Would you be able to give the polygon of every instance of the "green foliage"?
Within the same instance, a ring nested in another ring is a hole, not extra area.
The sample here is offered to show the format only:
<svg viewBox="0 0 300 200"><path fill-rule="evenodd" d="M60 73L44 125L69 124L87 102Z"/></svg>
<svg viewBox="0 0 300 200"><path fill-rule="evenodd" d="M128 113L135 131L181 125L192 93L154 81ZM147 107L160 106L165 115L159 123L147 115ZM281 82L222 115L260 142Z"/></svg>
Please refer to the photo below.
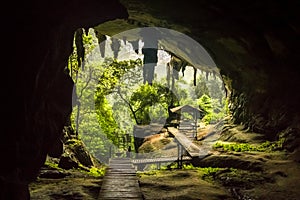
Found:
<svg viewBox="0 0 300 200"><path fill-rule="evenodd" d="M198 99L204 95L209 95L209 90L206 83L204 76L199 76L197 79L197 84L194 88L196 97ZM192 82L191 85L193 84Z"/></svg>
<svg viewBox="0 0 300 200"><path fill-rule="evenodd" d="M113 114L112 107L104 96L99 96L97 97L96 106L96 111L98 115L98 121L100 125L103 132L104 133L106 134L108 139L109 139L115 144L117 144L118 139L116 136L118 132L118 125L113 116Z"/></svg>
<svg viewBox="0 0 300 200"><path fill-rule="evenodd" d="M135 60L123 61L118 61L114 59L115 60L107 60L104 64L104 71L98 80L97 92L97 96L104 96L110 94L115 91L116 87L120 84L120 80L122 76L131 69L135 68L137 66L141 66L142 63L140 59Z"/></svg>
<svg viewBox="0 0 300 200"><path fill-rule="evenodd" d="M173 102L175 98L173 93L167 88L160 84L154 83L151 86L147 83L142 85L136 90L132 94L130 99L130 103L133 109L134 118L136 119L137 124L148 124L152 121L160 120L167 116L167 112L168 108Z"/></svg>
<svg viewBox="0 0 300 200"><path fill-rule="evenodd" d="M216 173L220 171L220 168L211 167L201 168L201 167L197 169L201 172L202 175L202 178L213 177L217 174Z"/></svg>
<svg viewBox="0 0 300 200"><path fill-rule="evenodd" d="M197 169L197 167L195 167L191 164L183 164L182 169L187 170Z"/></svg>
<svg viewBox="0 0 300 200"><path fill-rule="evenodd" d="M222 81L219 77L215 76L213 76L210 74L206 74L206 78L203 74L197 77L197 84L194 88L196 98L198 99L197 101L197 105L203 110L205 115L202 120L205 124L209 124L216 123L222 119L229 113L228 110L228 105L226 101L225 94L222 83Z"/></svg>
<svg viewBox="0 0 300 200"><path fill-rule="evenodd" d="M212 109L213 109L212 105L212 101L210 97L207 95L205 94L201 96L198 101L199 106L205 113L206 114L212 113Z"/></svg>
<svg viewBox="0 0 300 200"><path fill-rule="evenodd" d="M112 144L118 145L118 137L124 133L120 127L119 120L120 118L117 119L110 101L108 99L108 95L116 92L116 88L120 86L119 79L126 73L137 65L141 64L141 60L131 61L119 61L111 59L107 59L102 63L97 61L86 63L84 71L79 71L78 76L77 74L76 91L78 104L73 109L71 116L72 127L78 131L80 137L86 146L88 150L100 160L103 161L108 158L109 150Z"/></svg>
<svg viewBox="0 0 300 200"><path fill-rule="evenodd" d="M50 161L46 160L44 164L46 166L52 169L57 169L55 170L63 171L63 169L59 167L58 168L58 164Z"/></svg>
<svg viewBox="0 0 300 200"><path fill-rule="evenodd" d="M257 147L257 151L266 151L270 152L273 151L282 150L283 148L284 138L282 138L277 141L272 142L268 141L266 141Z"/></svg>
<svg viewBox="0 0 300 200"><path fill-rule="evenodd" d="M222 103L222 101L225 95L225 92L224 92L222 80L218 77L214 77L210 76L209 77L206 83L207 87L209 91L209 94L210 98L217 100L220 103Z"/></svg>
<svg viewBox="0 0 300 200"><path fill-rule="evenodd" d="M78 62L79 58L78 57L78 50L76 44L76 38L74 34L73 47L73 51L69 57L68 63L68 67L67 67L70 73L71 78L73 79L76 84L77 82L77 75L80 70L80 65ZM82 34L82 37L83 49L85 57L91 53L95 48L97 43L98 43L95 37L89 32L89 33Z"/></svg>
<svg viewBox="0 0 300 200"><path fill-rule="evenodd" d="M257 148L247 143L229 143L217 142L212 146L215 148L221 148L225 151L231 151L240 152L251 151L255 151L256 149Z"/></svg>
<svg viewBox="0 0 300 200"><path fill-rule="evenodd" d="M279 140L274 142L266 141L263 143L257 146L258 145L253 145L246 143L228 143L217 141L213 146L213 148L217 149L221 149L224 151L246 152L249 151L268 152L270 152L278 150L282 150L283 146L282 148L283 141Z"/></svg>
<svg viewBox="0 0 300 200"><path fill-rule="evenodd" d="M89 34L84 34L82 35L83 39L83 42L85 50L85 55L89 55L95 48L98 43L97 39L94 37L93 36L91 33L87 33Z"/></svg>
<svg viewBox="0 0 300 200"><path fill-rule="evenodd" d="M107 159L109 150L113 143L117 145L118 143L118 137L128 130L128 128L123 130L120 127L120 113L114 112L113 107L114 106L109 99L109 95L116 93L117 89L127 84L125 84L120 82L121 79L127 76L131 82L137 80L138 73L136 73L136 67L141 68L142 62L140 59L136 60L118 61L111 58L105 58L105 61L100 61L92 56L97 55L94 50L98 43L98 41L91 28L88 33L78 34L74 37L73 46L73 51L69 58L68 68L70 75L76 84L75 90L77 98L73 99L75 104L71 117L71 126L76 130L89 151L101 161ZM80 59L82 62L83 56L86 61L90 58L80 69ZM123 93L126 94L128 90L124 90ZM116 109L119 111L122 106ZM77 58L79 54L81 58Z"/></svg>
<svg viewBox="0 0 300 200"><path fill-rule="evenodd" d="M206 124L215 123L222 119L228 114L227 110L227 104L225 104L226 101L224 97L223 104L223 105L218 101L220 100L210 98L208 95L203 95L199 100L198 98L198 103L199 107L203 110L205 115L202 119L202 121L206 123Z"/></svg>
<svg viewBox="0 0 300 200"><path fill-rule="evenodd" d="M97 158L103 161L104 160L108 157L109 149L110 145L111 147L111 143L107 138L107 136L103 131L99 123L98 119L98 115L95 113L82 113L82 118L83 118L80 124L79 131L80 135L79 135L81 139L91 154L95 155Z"/></svg>
<svg viewBox="0 0 300 200"><path fill-rule="evenodd" d="M224 91L222 83L222 80L218 77L209 75L206 77L202 74L203 75L199 75L197 79L197 84L194 88L195 94L197 99L201 98L203 95L207 95L208 96L212 99L216 99L220 103L222 103L222 99L224 98ZM190 83L190 85L193 85L193 83Z"/></svg>
<svg viewBox="0 0 300 200"><path fill-rule="evenodd" d="M80 164L79 163L79 168L75 170L78 170L82 173L90 176L97 177L104 177L105 173L106 173L107 167L104 165L103 165L99 167L97 167L93 166L89 168L84 166Z"/></svg>
<svg viewBox="0 0 300 200"><path fill-rule="evenodd" d="M227 168L209 167L203 167L205 168L198 167L197 169L200 175L200 177L204 180L211 181L215 181L220 178L218 177L222 174L231 174L233 175L238 173L239 172L238 169L232 168Z"/></svg>
<svg viewBox="0 0 300 200"><path fill-rule="evenodd" d="M160 175L162 170L158 170L154 169L155 170L151 170L144 172L137 172L137 174L139 177L146 176L155 176Z"/></svg>
<svg viewBox="0 0 300 200"><path fill-rule="evenodd" d="M169 170L178 169L178 165L177 162L174 162L168 165L162 166L161 165L160 171Z"/></svg>
<svg viewBox="0 0 300 200"><path fill-rule="evenodd" d="M120 80L125 73L131 69L141 65L141 60L137 60L135 61L131 60L127 61L121 61L113 60L110 62L105 63L105 69L102 74L98 80L95 103L96 110L98 115L98 119L102 130L113 143L118 145L118 137L122 134L122 130L119 128L119 124L115 119L113 113L113 109L111 105L107 100L106 95L108 95L118 91L117 87L120 87Z"/></svg>
<svg viewBox="0 0 300 200"><path fill-rule="evenodd" d="M104 176L106 172L106 168L105 167L99 168L95 167L91 167L89 170L88 174L95 177L102 177Z"/></svg>
<svg viewBox="0 0 300 200"><path fill-rule="evenodd" d="M77 56L78 58L77 54L77 50L75 45L73 45L73 51L69 57L68 62L68 69L70 72L70 77L74 80L72 81L76 82L76 74L77 74L79 70L79 66Z"/></svg>

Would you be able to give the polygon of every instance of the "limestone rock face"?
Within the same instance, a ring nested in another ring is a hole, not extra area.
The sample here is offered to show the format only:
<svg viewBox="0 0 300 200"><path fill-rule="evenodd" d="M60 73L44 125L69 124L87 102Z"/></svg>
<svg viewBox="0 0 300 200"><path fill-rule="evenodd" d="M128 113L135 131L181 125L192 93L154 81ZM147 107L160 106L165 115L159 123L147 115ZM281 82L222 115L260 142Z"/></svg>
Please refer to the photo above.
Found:
<svg viewBox="0 0 300 200"><path fill-rule="evenodd" d="M5 24L15 39L12 43L4 42L8 48L6 58L10 61L7 74L15 75L11 78L18 86L11 84L6 85L8 97L3 112L6 119L1 147L1 156L7 165L1 165L0 174L0 199L30 199L27 186L30 181L34 180L45 160L48 153L60 154L52 150L56 144L61 149L62 143L57 143L67 119L72 109L72 99L73 81L65 71L69 56L72 51L74 31L81 27L91 27L99 23L118 18L123 18L128 16L126 9L116 0L109 1L95 0L87 2L78 0L70 1L59 1L55 0L41 2L33 1L17 2L13 5L8 3L5 9L10 13ZM14 103L16 99L23 102Z"/></svg>
<svg viewBox="0 0 300 200"><path fill-rule="evenodd" d="M91 167L94 165L91 157L85 146L81 140L73 139L69 140L65 143L64 153L61 155L60 160L58 166L61 168L66 169L79 168L80 165L83 165L85 167Z"/></svg>

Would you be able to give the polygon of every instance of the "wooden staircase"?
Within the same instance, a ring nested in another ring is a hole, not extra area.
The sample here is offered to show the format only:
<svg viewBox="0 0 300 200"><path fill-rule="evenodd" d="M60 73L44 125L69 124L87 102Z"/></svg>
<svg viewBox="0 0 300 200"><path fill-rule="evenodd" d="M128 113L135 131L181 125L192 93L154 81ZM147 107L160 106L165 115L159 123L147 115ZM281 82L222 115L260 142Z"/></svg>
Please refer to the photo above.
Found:
<svg viewBox="0 0 300 200"><path fill-rule="evenodd" d="M143 200L143 196L139 186L138 180L135 169L132 163L130 158L112 158L109 162L109 167L104 178L98 198L98 200L113 200L111 199L118 200L123 199L134 200Z"/></svg>

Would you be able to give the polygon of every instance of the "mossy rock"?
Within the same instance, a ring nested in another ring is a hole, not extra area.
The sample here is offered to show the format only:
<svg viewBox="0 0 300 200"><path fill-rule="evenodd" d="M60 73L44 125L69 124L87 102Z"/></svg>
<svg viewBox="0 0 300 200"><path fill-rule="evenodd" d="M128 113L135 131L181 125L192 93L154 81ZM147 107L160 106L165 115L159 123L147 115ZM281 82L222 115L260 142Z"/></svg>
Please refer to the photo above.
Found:
<svg viewBox="0 0 300 200"><path fill-rule="evenodd" d="M140 146L139 151L141 153L146 153L155 152L153 151L157 150L154 145L150 142L146 142L144 143Z"/></svg>
<svg viewBox="0 0 300 200"><path fill-rule="evenodd" d="M249 159L243 158L233 155L211 155L201 160L193 159L192 163L194 166L201 167L205 167L224 168L231 168L247 170L252 171L262 171L263 169L263 163L254 159Z"/></svg>
<svg viewBox="0 0 300 200"><path fill-rule="evenodd" d="M81 140L72 138L66 141L64 147L64 152L61 157L59 163L59 167L60 167L64 169L78 168L80 166L88 167L89 168L93 166L94 166L94 164L91 156L86 148L84 144Z"/></svg>

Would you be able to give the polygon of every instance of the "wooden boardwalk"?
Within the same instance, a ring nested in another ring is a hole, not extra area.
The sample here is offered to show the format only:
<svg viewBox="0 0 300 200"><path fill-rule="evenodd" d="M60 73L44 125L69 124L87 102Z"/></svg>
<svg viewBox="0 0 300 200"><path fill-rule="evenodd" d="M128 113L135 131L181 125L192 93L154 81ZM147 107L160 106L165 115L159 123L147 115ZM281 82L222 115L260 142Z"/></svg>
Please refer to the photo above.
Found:
<svg viewBox="0 0 300 200"><path fill-rule="evenodd" d="M141 191L139 185L135 169L132 163L130 158L114 158L109 161L109 167L104 178L98 198L98 200L118 200L122 199L122 200L126 199L131 200L143 200L143 196Z"/></svg>
<svg viewBox="0 0 300 200"><path fill-rule="evenodd" d="M168 127L168 130L176 139L184 148L191 157L202 157L203 155L201 153L201 149L198 145L194 144L192 140L183 133L181 132L177 129L172 127ZM205 154L206 156L206 153Z"/></svg>

